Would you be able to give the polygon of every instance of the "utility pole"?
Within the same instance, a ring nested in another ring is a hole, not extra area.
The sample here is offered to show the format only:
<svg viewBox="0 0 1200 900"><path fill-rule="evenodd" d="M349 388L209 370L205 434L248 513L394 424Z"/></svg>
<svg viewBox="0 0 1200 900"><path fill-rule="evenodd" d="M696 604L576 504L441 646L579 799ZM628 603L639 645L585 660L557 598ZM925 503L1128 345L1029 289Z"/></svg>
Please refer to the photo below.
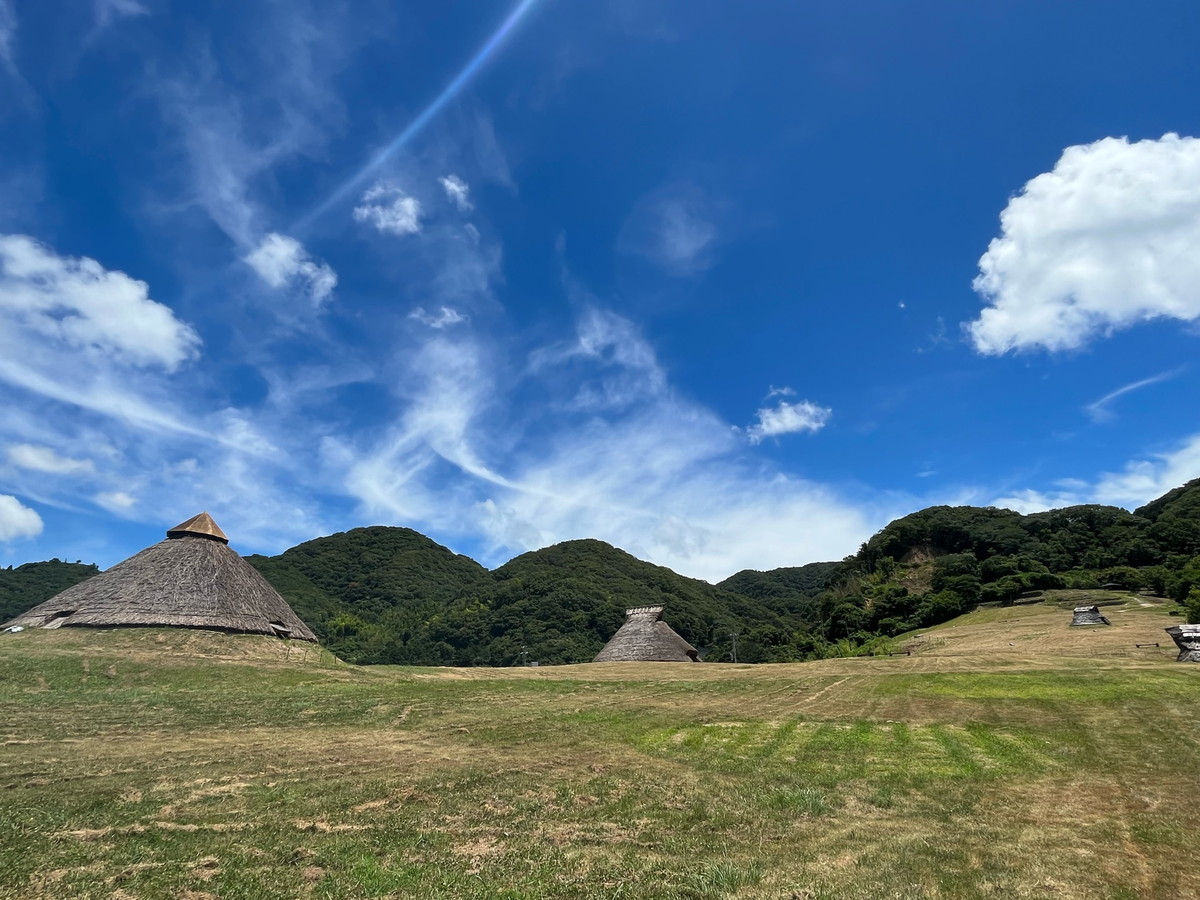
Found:
<svg viewBox="0 0 1200 900"><path fill-rule="evenodd" d="M522 647L522 665L526 667L528 666L527 653L527 646L523 644Z"/></svg>
<svg viewBox="0 0 1200 900"><path fill-rule="evenodd" d="M737 646L738 632L731 632L732 642L732 661L737 664Z"/></svg>

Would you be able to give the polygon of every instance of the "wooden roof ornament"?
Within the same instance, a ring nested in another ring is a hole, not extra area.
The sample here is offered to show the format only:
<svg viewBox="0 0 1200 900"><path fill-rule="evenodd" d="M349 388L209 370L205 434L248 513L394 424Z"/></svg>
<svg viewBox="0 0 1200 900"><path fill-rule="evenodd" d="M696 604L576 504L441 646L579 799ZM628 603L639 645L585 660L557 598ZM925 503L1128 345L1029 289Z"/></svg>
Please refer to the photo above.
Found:
<svg viewBox="0 0 1200 900"><path fill-rule="evenodd" d="M167 538L175 538L183 536L196 536L213 538L228 545L228 537L216 523L206 510L167 531Z"/></svg>
<svg viewBox="0 0 1200 900"><path fill-rule="evenodd" d="M267 580L228 545L228 537L205 512L170 530L167 539L66 590L3 625L0 629L18 625L30 628L86 627L103 628L134 626L182 627L278 636L316 642L316 636Z"/></svg>
<svg viewBox="0 0 1200 900"><path fill-rule="evenodd" d="M1110 621L1100 613L1099 607L1093 606L1076 607L1073 611L1073 618L1070 626L1106 625L1105 626L1111 625Z"/></svg>
<svg viewBox="0 0 1200 900"><path fill-rule="evenodd" d="M639 661L678 662L699 662L698 651L661 619L664 607L659 606L626 609L626 621L595 658L593 662Z"/></svg>

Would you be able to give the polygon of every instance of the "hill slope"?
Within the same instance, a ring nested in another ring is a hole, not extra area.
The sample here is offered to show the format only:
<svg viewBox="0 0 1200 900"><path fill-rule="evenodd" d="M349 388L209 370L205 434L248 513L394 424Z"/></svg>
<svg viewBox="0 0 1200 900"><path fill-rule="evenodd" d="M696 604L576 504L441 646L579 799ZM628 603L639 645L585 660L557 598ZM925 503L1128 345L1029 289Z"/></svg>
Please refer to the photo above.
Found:
<svg viewBox="0 0 1200 900"><path fill-rule="evenodd" d="M28 563L14 568L0 569L0 622L4 622L33 607L99 572L99 568L93 564L69 563L55 559L50 561Z"/></svg>

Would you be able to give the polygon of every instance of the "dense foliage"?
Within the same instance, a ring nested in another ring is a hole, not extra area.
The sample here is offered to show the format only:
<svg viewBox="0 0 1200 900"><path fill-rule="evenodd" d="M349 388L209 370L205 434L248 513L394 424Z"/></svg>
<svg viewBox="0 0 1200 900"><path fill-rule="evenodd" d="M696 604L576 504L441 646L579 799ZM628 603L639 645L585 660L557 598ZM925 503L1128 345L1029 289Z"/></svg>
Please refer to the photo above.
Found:
<svg viewBox="0 0 1200 900"><path fill-rule="evenodd" d="M1115 587L1148 591L1179 601L1190 621L1200 621L1200 483L1197 479L1132 513L1112 506L1086 505L1027 515L1004 509L942 506L925 509L890 523L847 560L760 572L744 570L715 586L640 560L599 540L575 540L522 555L493 572L408 528L362 528L306 542L275 557L248 556L332 651L350 662L443 665L511 665L526 661L546 664L589 661L619 627L629 606L665 605L667 621L710 660L731 660L735 635L740 662L785 661L885 649L891 636L948 620L980 603L1011 604L1029 593L1055 588ZM0 571L0 613L9 618L98 570L54 561Z"/></svg>
<svg viewBox="0 0 1200 900"><path fill-rule="evenodd" d="M57 559L44 562L35 562L0 570L0 622L6 621L99 572L97 565L63 562Z"/></svg>

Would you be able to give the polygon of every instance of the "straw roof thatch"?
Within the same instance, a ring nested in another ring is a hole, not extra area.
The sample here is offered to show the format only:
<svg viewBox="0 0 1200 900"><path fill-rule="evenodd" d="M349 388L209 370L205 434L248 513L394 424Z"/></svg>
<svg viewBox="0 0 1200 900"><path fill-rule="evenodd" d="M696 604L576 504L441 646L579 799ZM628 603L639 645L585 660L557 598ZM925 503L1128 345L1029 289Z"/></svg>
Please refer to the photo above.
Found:
<svg viewBox="0 0 1200 900"><path fill-rule="evenodd" d="M67 627L173 626L281 636L316 642L316 636L260 573L228 546L228 539L206 512L170 530L167 539L70 588L0 627L19 626L48 628Z"/></svg>
<svg viewBox="0 0 1200 900"><path fill-rule="evenodd" d="M1178 662L1193 662L1200 663L1200 624L1173 625L1165 629L1172 637L1179 649Z"/></svg>
<svg viewBox="0 0 1200 900"><path fill-rule="evenodd" d="M635 608L626 610L626 621L595 658L593 662L636 661L693 662L698 661L698 651L661 619L663 606Z"/></svg>
<svg viewBox="0 0 1200 900"><path fill-rule="evenodd" d="M1099 625L1111 625L1110 621L1100 613L1099 607L1093 606L1078 607L1073 610L1072 626Z"/></svg>

